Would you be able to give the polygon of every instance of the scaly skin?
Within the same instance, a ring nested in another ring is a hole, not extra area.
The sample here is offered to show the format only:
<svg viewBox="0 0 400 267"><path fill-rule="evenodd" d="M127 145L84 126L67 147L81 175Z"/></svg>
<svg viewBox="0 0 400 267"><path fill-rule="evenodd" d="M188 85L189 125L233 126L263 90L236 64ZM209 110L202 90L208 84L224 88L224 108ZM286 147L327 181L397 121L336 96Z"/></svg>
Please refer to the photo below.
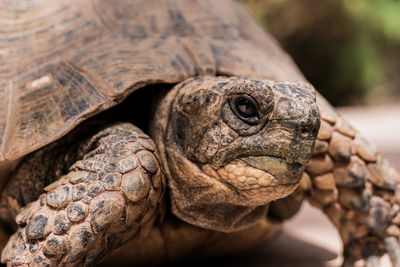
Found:
<svg viewBox="0 0 400 267"><path fill-rule="evenodd" d="M86 152L84 158L78 161L70 168L70 172L45 188L46 192L36 201L31 203L17 216L16 221L20 228L10 239L2 254L2 259L12 266L22 265L27 266L53 266L60 265L67 266L88 265L101 259L110 251L124 243L134 236L141 238L147 235L160 211L160 204L165 188L165 179L160 169L158 158L153 141L139 129L129 123L112 125L85 142L92 149Z"/></svg>
<svg viewBox="0 0 400 267"><path fill-rule="evenodd" d="M400 179L400 173L370 144L352 127L342 118L335 113L330 105L320 98L319 105L321 113L321 126L313 153L313 157L306 168L301 187L307 192L311 203L322 210L339 230L344 244L345 261L344 265L352 265L356 259L364 259L372 266L376 266L380 255L388 252L394 266L400 266L400 245L398 239L400 235L399 225L400 221L400 189L399 185Z"/></svg>
<svg viewBox="0 0 400 267"><path fill-rule="evenodd" d="M219 232L239 231L257 224L265 217L269 202L287 196L295 190L312 152L319 124L319 115L315 102L315 92L309 84L298 82L279 82L221 77L205 77L194 79L189 79L176 86L163 100L157 111L151 130L157 146L163 168L159 167L154 144L140 130L129 124L119 124L103 130L83 144L85 156L70 167L70 172L45 188L47 192L25 208L17 217L16 221L20 228L11 238L2 254L2 261L11 266L26 264L30 266L37 264L61 265L94 264L131 238L138 239L147 235L158 212L158 205L163 193L162 168L168 179L173 213L182 220L195 226ZM265 229L260 232L269 232ZM142 234L136 235L139 230Z"/></svg>
<svg viewBox="0 0 400 267"><path fill-rule="evenodd" d="M173 214L186 223L166 225L163 239L169 236L168 242L178 241L181 234L197 233L199 239L193 240L193 248L201 249L209 240L200 237L213 236L223 244L231 235L216 232L238 232L237 239L251 227L267 234L268 221L264 219L269 204L273 199L268 215L283 219L290 217L304 198L323 210L338 228L345 244L345 266L363 258L374 267L380 254L388 252L395 267L399 262L400 247L397 239L400 234L398 172L323 100L318 98L322 121L318 136L315 130L319 123L311 86L301 83L262 81L220 77L190 79L177 85L165 98L157 111L152 128L152 135L157 145L163 168L159 167L155 147L150 139L129 123L112 126L90 139L86 156L72 166L68 174L46 188L47 193L25 208L16 218L21 228L10 240L1 258L10 265L45 263L56 265L92 264L99 261L113 249L133 238L130 248L147 244L142 252L149 256L161 253L151 248L151 241L141 242L152 227L163 191L163 169L168 179ZM251 97L256 104L260 120L254 124L238 116L232 103L244 94ZM181 245L171 247L161 245L161 249L170 255L188 256L178 252ZM79 187L89 195L74 199ZM134 263L133 254L124 253L127 261ZM249 246L262 241L260 237L254 237ZM119 186L109 186L107 177L116 182ZM136 152L138 142L143 150ZM107 172L116 172L111 179ZM100 203L109 201L109 205L96 205ZM80 180L82 172L87 180ZM58 223L62 218L66 223ZM313 151L315 137L317 141ZM96 173L93 177L87 173Z"/></svg>
<svg viewBox="0 0 400 267"><path fill-rule="evenodd" d="M254 80L231 77L206 77L197 79L191 79L178 85L165 98L156 114L153 136L159 150L168 181L171 197L172 213L184 221L199 227L216 231L231 232L246 228L265 217L267 206L271 201L285 197L293 192L299 182L305 166L309 160L319 127L319 114L315 102L315 91L309 84L298 82L277 82L265 80ZM235 101L244 97L250 98L255 102L258 120L255 124L240 117L232 106Z"/></svg>

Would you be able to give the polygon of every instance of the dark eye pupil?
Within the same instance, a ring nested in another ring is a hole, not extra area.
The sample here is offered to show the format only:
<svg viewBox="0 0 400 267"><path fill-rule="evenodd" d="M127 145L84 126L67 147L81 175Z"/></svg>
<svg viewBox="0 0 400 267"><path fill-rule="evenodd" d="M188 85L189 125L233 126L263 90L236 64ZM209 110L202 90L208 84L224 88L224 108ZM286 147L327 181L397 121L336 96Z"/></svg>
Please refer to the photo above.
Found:
<svg viewBox="0 0 400 267"><path fill-rule="evenodd" d="M240 115L246 118L254 117L256 114L256 108L252 102L245 98L242 98L238 100L236 104L237 106L238 112L239 110Z"/></svg>
<svg viewBox="0 0 400 267"><path fill-rule="evenodd" d="M250 125L256 125L258 124L260 119L256 101L250 95L242 94L240 95L236 95L232 97L229 101L229 106L230 104L231 109L236 116L244 122Z"/></svg>

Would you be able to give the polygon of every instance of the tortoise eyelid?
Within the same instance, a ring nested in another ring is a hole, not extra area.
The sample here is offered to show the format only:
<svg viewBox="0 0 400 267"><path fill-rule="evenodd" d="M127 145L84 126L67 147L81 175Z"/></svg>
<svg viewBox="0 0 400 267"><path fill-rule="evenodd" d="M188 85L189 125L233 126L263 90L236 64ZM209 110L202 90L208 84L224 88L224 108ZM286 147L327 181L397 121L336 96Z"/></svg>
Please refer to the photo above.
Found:
<svg viewBox="0 0 400 267"><path fill-rule="evenodd" d="M260 122L260 117L259 106L256 100L251 96L247 94L241 93L237 94L231 95L228 101L231 109L236 116L244 122L250 125L256 125ZM238 106L240 101L242 101L247 104L252 104L251 108L254 108L254 115L250 114L250 115L245 114Z"/></svg>

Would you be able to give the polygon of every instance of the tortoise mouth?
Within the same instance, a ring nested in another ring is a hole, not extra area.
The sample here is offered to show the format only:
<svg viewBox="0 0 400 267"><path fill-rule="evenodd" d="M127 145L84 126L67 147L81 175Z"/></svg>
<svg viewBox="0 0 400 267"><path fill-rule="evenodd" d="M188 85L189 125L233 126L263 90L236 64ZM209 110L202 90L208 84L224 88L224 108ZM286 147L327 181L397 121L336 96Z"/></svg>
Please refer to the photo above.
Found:
<svg viewBox="0 0 400 267"><path fill-rule="evenodd" d="M281 170L285 169L288 164L289 164L284 158L275 156L247 156L249 157L245 157L238 159L244 162L248 165L254 168L269 172L271 171L271 167L274 167L275 172L279 172L279 170Z"/></svg>
<svg viewBox="0 0 400 267"><path fill-rule="evenodd" d="M299 182L301 175L304 170L305 165L295 162L289 163L285 158L274 156L251 156L247 157L238 159L243 162L248 166L265 172L272 176L277 180L279 185L286 185L295 184Z"/></svg>
<svg viewBox="0 0 400 267"><path fill-rule="evenodd" d="M304 169L304 165L297 163L288 163L285 159L273 156L250 156L236 159L221 167L212 167L208 164L203 165L202 169L205 174L217 180L231 192L230 201L240 203L241 205L254 206L259 206L267 204L272 201L286 196L293 192L297 187Z"/></svg>
<svg viewBox="0 0 400 267"><path fill-rule="evenodd" d="M225 184L229 184L239 190L249 190L267 188L285 186L292 186L297 185L301 177L304 167L302 164L296 163L288 163L285 159L273 156L249 156L233 160L224 166L214 169L217 175L213 175L208 171L210 164L206 169L203 165L203 171L216 178Z"/></svg>

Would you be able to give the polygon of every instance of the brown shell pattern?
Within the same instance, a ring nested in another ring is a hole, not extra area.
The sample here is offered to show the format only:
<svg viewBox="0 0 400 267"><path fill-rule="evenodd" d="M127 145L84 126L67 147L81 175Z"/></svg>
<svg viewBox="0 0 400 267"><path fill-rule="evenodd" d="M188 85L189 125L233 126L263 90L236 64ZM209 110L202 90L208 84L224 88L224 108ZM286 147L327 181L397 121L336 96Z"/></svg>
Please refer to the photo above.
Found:
<svg viewBox="0 0 400 267"><path fill-rule="evenodd" d="M118 103L135 90L154 83L176 83L194 75L232 75L279 80L305 80L288 56L282 51L271 37L266 34L238 4L230 1L197 0L180 2L156 0L151 5L144 1L119 1L103 0L83 1L40 0L36 1L20 0L0 4L0 25L7 25L7 31L1 31L0 46L0 162L14 160L63 136L83 120Z"/></svg>

